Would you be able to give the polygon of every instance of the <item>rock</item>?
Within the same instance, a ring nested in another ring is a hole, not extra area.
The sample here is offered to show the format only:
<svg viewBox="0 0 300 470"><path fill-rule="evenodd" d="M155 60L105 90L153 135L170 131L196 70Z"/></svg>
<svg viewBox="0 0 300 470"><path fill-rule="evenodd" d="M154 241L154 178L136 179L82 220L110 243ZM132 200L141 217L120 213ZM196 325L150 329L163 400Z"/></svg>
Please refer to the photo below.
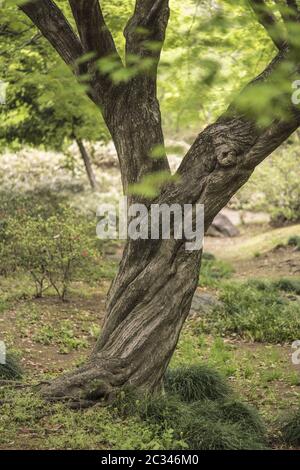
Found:
<svg viewBox="0 0 300 470"><path fill-rule="evenodd" d="M233 224L226 215L224 215L221 211L215 218L213 221L206 234L213 237L234 237L239 235L239 231Z"/></svg>
<svg viewBox="0 0 300 470"><path fill-rule="evenodd" d="M201 293L196 292L194 295L190 311L190 314L194 316L196 315L205 314L211 311L216 307L219 307L223 305L217 298L217 297L211 294L207 293Z"/></svg>
<svg viewBox="0 0 300 470"><path fill-rule="evenodd" d="M225 207L226 208L222 209L221 214L225 215L230 221L233 225L238 226L242 224L242 220L240 212L236 210Z"/></svg>
<svg viewBox="0 0 300 470"><path fill-rule="evenodd" d="M241 216L243 224L249 225L254 224L265 224L263 223L269 224L271 220L271 216L268 214L264 212L257 212L243 211Z"/></svg>

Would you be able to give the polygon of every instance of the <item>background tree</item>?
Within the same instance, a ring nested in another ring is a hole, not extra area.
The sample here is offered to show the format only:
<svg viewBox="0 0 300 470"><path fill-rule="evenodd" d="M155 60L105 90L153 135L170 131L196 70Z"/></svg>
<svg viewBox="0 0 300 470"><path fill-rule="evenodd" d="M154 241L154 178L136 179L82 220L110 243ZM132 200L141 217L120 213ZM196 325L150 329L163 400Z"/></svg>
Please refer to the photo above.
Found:
<svg viewBox="0 0 300 470"><path fill-rule="evenodd" d="M89 76L88 95L101 111L116 146L120 164L124 192L128 193L132 184L142 183L150 174L171 173L165 151L153 159L153 149L164 146L159 103L157 99L157 71L169 17L169 0L136 0L134 12L125 29L126 46L124 54L119 54L113 37L105 21L100 3L95 0L69 0L71 21L76 23L77 35L61 9L51 0L38 0L23 3L20 8L36 25L78 77ZM112 395L114 390L125 385L131 385L139 389L157 390L177 343L182 326L188 314L193 294L196 288L201 261L201 251L185 251L185 240L128 240L118 273L110 289L104 326L96 346L87 363L75 372L59 378L44 390L50 397L65 396L95 400ZM252 11L242 2L246 18L253 19L253 11L277 49L274 58L260 74L247 85L221 116L199 134L178 169L176 181L166 181L156 197L145 202L185 204L199 202L205 204L205 228L209 226L215 216L252 174L255 167L269 155L300 126L299 110L291 102L291 84L297 77L299 65L299 10L296 1L270 2L251 0ZM85 62L78 61L82 56L92 53Z"/></svg>
<svg viewBox="0 0 300 470"><path fill-rule="evenodd" d="M0 60L2 73L1 78L8 84L6 104L0 108L0 140L5 145L17 148L23 145L42 146L46 149L61 151L66 151L71 142L75 140L81 155L91 187L96 189L96 181L91 162L83 140L93 142L101 140L106 141L108 134L100 114L95 112L94 106L86 96L84 92L86 88L84 84L77 81L70 71L43 37L21 24L22 14L7 8L5 12L5 16L0 28L1 43L3 50Z"/></svg>

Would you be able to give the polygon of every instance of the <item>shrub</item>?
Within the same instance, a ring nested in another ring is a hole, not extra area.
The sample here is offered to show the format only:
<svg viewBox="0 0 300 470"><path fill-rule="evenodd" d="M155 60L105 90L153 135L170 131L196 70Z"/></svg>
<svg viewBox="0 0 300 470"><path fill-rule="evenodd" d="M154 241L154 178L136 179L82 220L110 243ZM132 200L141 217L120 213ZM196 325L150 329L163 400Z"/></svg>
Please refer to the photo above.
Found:
<svg viewBox="0 0 300 470"><path fill-rule="evenodd" d="M183 426L183 439L187 442L189 449L198 450L252 450L263 449L265 446L258 436L256 436L251 432L247 431L238 424L224 421L216 421L199 416L186 421L185 426Z"/></svg>
<svg viewBox="0 0 300 470"><path fill-rule="evenodd" d="M22 376L22 369L15 355L11 353L7 353L6 358L6 363L4 364L0 364L0 379L9 380L20 379Z"/></svg>
<svg viewBox="0 0 300 470"><path fill-rule="evenodd" d="M300 279L299 279L282 278L272 284L272 285L282 291L293 293L297 295L300 295Z"/></svg>
<svg viewBox="0 0 300 470"><path fill-rule="evenodd" d="M245 403L233 399L220 404L220 408L222 415L223 419L227 420L233 423L239 423L245 430L249 430L254 432L258 436L264 438L266 433L266 429L264 424L259 414L255 408Z"/></svg>
<svg viewBox="0 0 300 470"><path fill-rule="evenodd" d="M230 390L224 378L216 371L204 365L193 365L188 367L185 366L174 369L168 369L165 378L165 387L167 392L177 394L184 402L191 402L206 399L216 400L228 396Z"/></svg>
<svg viewBox="0 0 300 470"><path fill-rule="evenodd" d="M205 400L194 402L189 405L189 412L183 418L181 424L183 438L187 443L190 449L209 450L257 449L265 448L265 427L257 411L253 408L246 404L234 399L230 400Z"/></svg>
<svg viewBox="0 0 300 470"><path fill-rule="evenodd" d="M208 252L203 252L202 255L202 261L205 260L210 260L208 261L215 260L215 256L212 253Z"/></svg>
<svg viewBox="0 0 300 470"><path fill-rule="evenodd" d="M295 236L290 237L288 241L288 245L290 246L297 247L298 250L300 250L300 236L295 235Z"/></svg>
<svg viewBox="0 0 300 470"><path fill-rule="evenodd" d="M267 160L259 166L247 184L240 190L235 198L235 207L240 209L265 211L271 214L273 222L278 224L286 222L296 222L300 220L300 188L299 181L300 161L297 142L293 145L288 143L279 149Z"/></svg>
<svg viewBox="0 0 300 470"><path fill-rule="evenodd" d="M61 208L60 213L45 219L41 217L34 218L26 216L19 220L14 218L8 219L6 230L7 239L4 243L4 252L7 259L14 259L16 266L29 273L34 283L37 297L41 297L46 289L51 285L61 299L65 300L71 281L80 276L85 267L89 265L96 256L95 243L88 232L91 226L80 219L73 209Z"/></svg>
<svg viewBox="0 0 300 470"><path fill-rule="evenodd" d="M177 396L166 394L167 395L162 395L150 397L149 396L138 402L138 406L137 407L139 416L143 419L160 424L164 424L168 426L173 427L175 422L178 422L186 413L186 406Z"/></svg>
<svg viewBox="0 0 300 470"><path fill-rule="evenodd" d="M282 437L284 441L288 444L295 445L299 445L300 443L300 410L296 411L298 412L292 414L287 417L281 427Z"/></svg>

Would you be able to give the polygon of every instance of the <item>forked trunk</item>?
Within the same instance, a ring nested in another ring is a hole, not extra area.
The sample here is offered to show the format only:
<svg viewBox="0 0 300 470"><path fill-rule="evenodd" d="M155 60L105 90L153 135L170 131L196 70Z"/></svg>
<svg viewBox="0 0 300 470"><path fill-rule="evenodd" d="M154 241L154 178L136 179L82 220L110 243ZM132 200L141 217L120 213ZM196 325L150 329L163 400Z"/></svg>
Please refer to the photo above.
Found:
<svg viewBox="0 0 300 470"><path fill-rule="evenodd" d="M184 322L189 312L193 295L198 283L201 255L201 251L186 251L185 240L169 240L128 240L124 252L118 273L111 287L108 295L106 315L101 335L87 363L76 372L58 379L45 389L45 394L53 397L68 396L90 400L95 400L112 395L116 389L125 386L132 386L136 389L152 391L160 388L162 378L174 351ZM141 180L143 176L156 171L170 171L166 157L158 160L149 158L150 153L153 148L164 145L159 106L157 100L151 96L148 102L141 86L128 88L128 93L123 93L121 99L116 99L112 112L105 115L120 158L124 191L127 192L129 184ZM125 157L129 164L122 168Z"/></svg>
<svg viewBox="0 0 300 470"><path fill-rule="evenodd" d="M44 393L52 398L66 396L84 399L88 402L113 396L116 390L124 386L132 386L137 390L155 391L160 387L162 378L176 346L183 325L189 311L193 295L197 286L201 260L201 251L186 251L185 240L128 240L117 276L113 283L108 296L107 311L102 333L87 363L71 374L60 377L44 389ZM207 127L197 138L182 162L177 172L178 180L165 185L155 203L164 204L190 204L203 203L205 207L205 229L207 229L216 215L251 175L256 165L268 155L299 126L298 116L290 122L280 122L268 129L260 128L243 116L232 106L216 123ZM164 146L159 107L153 91L147 96L143 84L136 83L114 96L113 106L106 106L105 118L115 143L119 156L124 190L126 194L130 184L139 181L146 175L159 171L169 171L168 161L164 155L158 160L150 158L151 150L158 145ZM272 70L281 60L280 56L268 67ZM267 68L261 79L271 76Z"/></svg>
<svg viewBox="0 0 300 470"><path fill-rule="evenodd" d="M84 0L69 0L78 36L54 1L28 0L20 8L36 25L78 77L90 76L88 95L101 110L116 146L119 157L123 187L126 194L131 183L137 183L150 174L162 171L170 172L166 154L153 159L153 149L158 146L163 147L163 137L160 112L156 91L157 70L169 17L169 0L136 0L134 12L124 31L126 46L124 67L98 1L90 2L88 9ZM174 350L197 284L201 258L201 251L186 251L184 241L169 240L128 241L118 274L110 290L105 321L102 334L88 362L74 373L59 378L43 390L50 397L69 396L93 401L113 395L115 389L127 385L152 391L157 389ZM256 15L279 50L278 54L260 75L250 82L222 116L199 134L177 171L178 181L162 188L158 203L183 204L203 203L205 207L205 229L241 186L246 182L256 166L288 138L300 125L300 110L293 104L289 90L294 80L299 79L299 49L289 36L279 39L276 33L277 20L270 11L267 16L251 2ZM124 71L131 66L134 57L146 68L126 83L115 83L106 71L99 71L98 59L106 59L112 56L117 67ZM262 85L272 90L272 99L267 107L275 110L261 116L252 109L253 88ZM251 112L247 113L241 104L248 102ZM293 15L292 20L296 25L299 15ZM91 56L85 61L79 60L84 56ZM283 113L278 115L279 106Z"/></svg>

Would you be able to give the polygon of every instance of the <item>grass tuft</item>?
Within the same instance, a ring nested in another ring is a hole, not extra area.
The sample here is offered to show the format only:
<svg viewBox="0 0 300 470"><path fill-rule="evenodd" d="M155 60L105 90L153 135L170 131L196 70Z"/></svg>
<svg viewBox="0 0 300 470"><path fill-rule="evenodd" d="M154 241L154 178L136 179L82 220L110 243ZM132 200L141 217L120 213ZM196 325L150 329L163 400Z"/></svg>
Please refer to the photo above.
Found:
<svg viewBox="0 0 300 470"><path fill-rule="evenodd" d="M297 247L298 250L300 250L300 236L296 235L291 237L290 237L288 241L288 245L290 246Z"/></svg>
<svg viewBox="0 0 300 470"><path fill-rule="evenodd" d="M20 379L22 376L22 369L15 355L8 353L6 356L6 363L4 364L0 364L0 379L5 380L9 380Z"/></svg>
<svg viewBox="0 0 300 470"><path fill-rule="evenodd" d="M299 445L300 443L300 408L297 412L292 415L289 415L281 427L281 430L283 441L288 444L295 445Z"/></svg>
<svg viewBox="0 0 300 470"><path fill-rule="evenodd" d="M282 278L277 281L273 283L274 287L277 288L282 291L297 294L295 295L300 295L300 279L299 279Z"/></svg>
<svg viewBox="0 0 300 470"><path fill-rule="evenodd" d="M210 420L206 417L199 416L186 421L185 426L183 429L183 436L188 445L189 449L198 450L255 450L265 448L265 445L260 438L250 431L246 431L240 424L223 421Z"/></svg>
<svg viewBox="0 0 300 470"><path fill-rule="evenodd" d="M194 365L187 367L183 366L175 369L169 369L165 376L165 387L167 392L177 394L184 402L190 402L207 399L214 400L225 398L229 395L230 389L225 380L218 372L204 365Z"/></svg>
<svg viewBox="0 0 300 470"><path fill-rule="evenodd" d="M247 404L234 399L220 404L220 408L222 412L223 418L233 423L237 423L246 430L252 431L259 437L264 438L266 433L266 429L264 424L259 414L255 408Z"/></svg>

